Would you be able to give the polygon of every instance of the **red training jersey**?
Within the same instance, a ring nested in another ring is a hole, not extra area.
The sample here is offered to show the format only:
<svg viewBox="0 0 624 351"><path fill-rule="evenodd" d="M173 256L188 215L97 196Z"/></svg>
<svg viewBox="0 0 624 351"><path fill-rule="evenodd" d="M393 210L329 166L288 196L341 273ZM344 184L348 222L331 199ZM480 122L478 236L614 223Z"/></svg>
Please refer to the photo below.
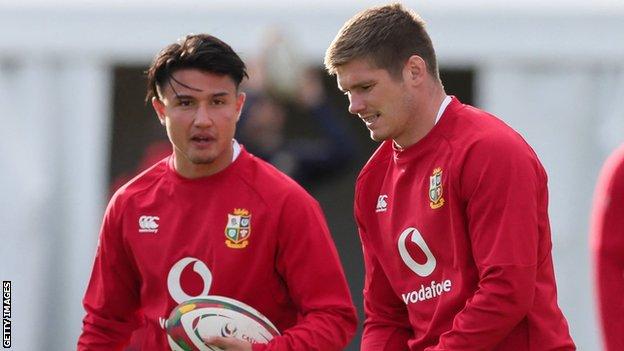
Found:
<svg viewBox="0 0 624 351"><path fill-rule="evenodd" d="M608 351L619 351L624 350L624 304L622 298L624 291L624 145L622 145L608 158L603 167L596 187L592 217L592 255L594 266L594 273L599 321L602 328L602 337L604 349Z"/></svg>
<svg viewBox="0 0 624 351"><path fill-rule="evenodd" d="M551 236L547 212L547 176L535 153L519 135L497 118L453 98L436 125L422 140L403 150L394 149L392 141L384 141L360 173L356 186L355 213L364 250L366 273L364 292L365 321L362 342L362 351L497 350L501 351L556 350L574 350L575 346L569 334L567 323L557 304L556 287L551 254Z"/></svg>
<svg viewBox="0 0 624 351"><path fill-rule="evenodd" d="M182 177L173 169L171 156L158 163L118 190L109 203L104 219L92 274L84 299L86 314L77 350L120 350L126 344L131 333L139 324L144 324L144 339L141 350L170 350L163 323L176 305L190 298L206 295L222 295L239 300L255 308L272 321L282 334L266 345L253 345L253 351L310 350L342 350L355 333L356 314L338 256L319 204L296 183L263 161L243 150L234 162L221 172L204 178L188 179Z"/></svg>

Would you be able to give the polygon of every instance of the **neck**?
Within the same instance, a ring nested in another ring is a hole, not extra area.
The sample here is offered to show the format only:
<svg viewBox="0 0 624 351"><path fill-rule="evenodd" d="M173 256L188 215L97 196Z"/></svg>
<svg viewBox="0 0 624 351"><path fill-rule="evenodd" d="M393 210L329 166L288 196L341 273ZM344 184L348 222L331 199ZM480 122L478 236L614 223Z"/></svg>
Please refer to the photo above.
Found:
<svg viewBox="0 0 624 351"><path fill-rule="evenodd" d="M406 134L401 140L394 139L395 146L402 150L416 143L426 136L434 128L436 116L443 101L446 96L443 86L437 81L424 87L422 91L413 95L414 99L412 105L414 109L412 113L413 117L411 123L408 127L411 132Z"/></svg>
<svg viewBox="0 0 624 351"><path fill-rule="evenodd" d="M184 178L193 179L210 176L220 172L226 168L232 163L233 155L233 150L231 146L215 159L208 162L200 162L189 159L188 157L174 148L174 152L173 154L174 158L173 162L175 170Z"/></svg>

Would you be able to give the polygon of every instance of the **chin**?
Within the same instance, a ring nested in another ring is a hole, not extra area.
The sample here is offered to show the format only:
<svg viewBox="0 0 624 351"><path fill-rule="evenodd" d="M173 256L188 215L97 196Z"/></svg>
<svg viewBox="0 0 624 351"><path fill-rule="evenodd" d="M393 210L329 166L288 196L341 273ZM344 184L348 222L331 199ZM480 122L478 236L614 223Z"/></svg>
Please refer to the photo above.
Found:
<svg viewBox="0 0 624 351"><path fill-rule="evenodd" d="M199 155L189 156L189 160L194 164L200 165L213 163L218 158L212 155L202 155L204 156Z"/></svg>
<svg viewBox="0 0 624 351"><path fill-rule="evenodd" d="M374 141L378 142L382 142L388 139L388 137L383 135L376 134L372 132L370 134L371 139Z"/></svg>

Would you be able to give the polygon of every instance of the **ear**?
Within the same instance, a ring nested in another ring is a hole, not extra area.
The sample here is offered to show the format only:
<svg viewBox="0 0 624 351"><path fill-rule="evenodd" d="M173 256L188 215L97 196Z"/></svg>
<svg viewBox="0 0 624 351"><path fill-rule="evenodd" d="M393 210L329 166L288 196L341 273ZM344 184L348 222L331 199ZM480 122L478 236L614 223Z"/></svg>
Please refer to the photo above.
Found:
<svg viewBox="0 0 624 351"><path fill-rule="evenodd" d="M158 99L154 96L151 101L153 107L161 123L164 127L165 123L165 115L166 117L165 111L165 107L162 101Z"/></svg>
<svg viewBox="0 0 624 351"><path fill-rule="evenodd" d="M418 55L412 55L406 62L403 71L403 76L404 80L412 83L416 85L420 85L426 78L428 74L426 62Z"/></svg>
<svg viewBox="0 0 624 351"><path fill-rule="evenodd" d="M246 95L244 92L240 92L237 96L236 106L237 114L236 120L237 122L240 118L240 114L241 116L242 109L246 100Z"/></svg>

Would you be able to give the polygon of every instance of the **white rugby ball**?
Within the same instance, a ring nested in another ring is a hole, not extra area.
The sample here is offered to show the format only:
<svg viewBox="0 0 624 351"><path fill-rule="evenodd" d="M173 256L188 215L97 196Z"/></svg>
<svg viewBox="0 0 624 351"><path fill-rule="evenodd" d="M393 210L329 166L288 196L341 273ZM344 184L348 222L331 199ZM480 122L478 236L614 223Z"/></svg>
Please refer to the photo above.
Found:
<svg viewBox="0 0 624 351"><path fill-rule="evenodd" d="M173 309L165 325L170 346L173 351L222 351L219 347L204 344L205 339L212 336L232 337L248 341L252 343L268 343L273 337L281 335L271 321L256 310L240 301L222 296L210 295L187 300Z"/></svg>

